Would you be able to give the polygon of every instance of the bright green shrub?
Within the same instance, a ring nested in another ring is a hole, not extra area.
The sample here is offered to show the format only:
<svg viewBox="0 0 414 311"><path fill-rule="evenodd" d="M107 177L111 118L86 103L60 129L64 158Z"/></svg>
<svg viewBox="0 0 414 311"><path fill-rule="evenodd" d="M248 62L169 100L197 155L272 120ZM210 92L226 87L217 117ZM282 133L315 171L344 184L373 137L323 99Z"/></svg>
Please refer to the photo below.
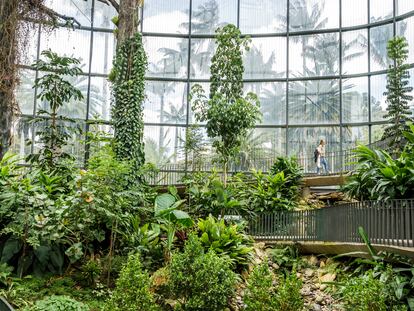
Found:
<svg viewBox="0 0 414 311"><path fill-rule="evenodd" d="M360 277L353 277L347 280L342 289L342 295L346 310L361 311L380 311L387 310L387 305L385 300L386 294L385 284L379 280L374 278L372 272L370 272Z"/></svg>
<svg viewBox="0 0 414 311"><path fill-rule="evenodd" d="M262 263L262 264L255 266L251 273L247 283L247 287L244 295L243 300L246 306L245 311L272 311L277 308L276 289L274 285L274 281L273 276L269 269L268 265L266 263Z"/></svg>
<svg viewBox="0 0 414 311"><path fill-rule="evenodd" d="M200 240L194 235L190 235L189 239L185 245L183 253L175 253L172 257L169 267L169 285L172 297L179 302L178 309L185 310L198 310L221 311L227 306L229 298L233 296L235 292L236 275L231 269L230 263L228 259L224 257L220 257L212 251L205 252Z"/></svg>
<svg viewBox="0 0 414 311"><path fill-rule="evenodd" d="M142 265L138 255L130 255L128 259L127 263L121 271L120 275L116 283L116 287L110 300L106 304L104 310L111 311L152 311L159 310L158 306L155 304L153 296L149 289L150 285L150 279L148 274L142 270Z"/></svg>
<svg viewBox="0 0 414 311"><path fill-rule="evenodd" d="M275 162L272 167L270 171L271 175L274 175L278 173L283 172L286 179L286 186L289 187L292 195L299 195L300 187L302 183L303 173L302 169L295 157L277 157Z"/></svg>
<svg viewBox="0 0 414 311"><path fill-rule="evenodd" d="M209 249L213 250L218 256L225 256L229 258L233 266L242 268L249 264L252 258L253 244L253 240L248 235L244 234L242 225L226 225L224 220L217 220L211 215L205 220L200 219L197 225L199 232L200 240L202 245L206 250Z"/></svg>
<svg viewBox="0 0 414 311"><path fill-rule="evenodd" d="M36 302L34 306L28 309L28 311L88 311L90 310L88 306L71 298L67 296L50 296Z"/></svg>
<svg viewBox="0 0 414 311"><path fill-rule="evenodd" d="M297 278L295 269L290 273L286 277L281 279L277 292L276 298L277 302L277 310L284 311L293 311L302 310L304 303L300 291L302 287L302 281Z"/></svg>

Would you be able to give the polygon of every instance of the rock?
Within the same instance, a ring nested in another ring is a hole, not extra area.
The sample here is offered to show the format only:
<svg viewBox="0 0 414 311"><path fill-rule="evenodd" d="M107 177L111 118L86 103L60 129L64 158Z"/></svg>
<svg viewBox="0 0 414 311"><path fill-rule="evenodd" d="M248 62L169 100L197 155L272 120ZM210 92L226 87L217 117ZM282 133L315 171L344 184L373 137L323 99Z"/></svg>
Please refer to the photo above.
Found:
<svg viewBox="0 0 414 311"><path fill-rule="evenodd" d="M336 278L336 274L334 273L328 273L319 278L321 283L328 282L333 282ZM321 284L320 286L320 290L325 290L327 286L327 284Z"/></svg>
<svg viewBox="0 0 414 311"><path fill-rule="evenodd" d="M254 246L254 248L259 249L265 249L265 245L266 246L264 242L258 242L260 243L255 243Z"/></svg>
<svg viewBox="0 0 414 311"><path fill-rule="evenodd" d="M322 268L326 266L326 265L324 261L322 259L320 262L320 266L319 264L320 268Z"/></svg>
<svg viewBox="0 0 414 311"><path fill-rule="evenodd" d="M272 263L271 266L273 269L278 270L279 269L279 265L275 264L277 263Z"/></svg>
<svg viewBox="0 0 414 311"><path fill-rule="evenodd" d="M312 305L312 309L310 310L317 311L321 311L322 309L322 308L319 304L315 303Z"/></svg>
<svg viewBox="0 0 414 311"><path fill-rule="evenodd" d="M318 260L316 256L309 256L311 257L307 257L307 261L309 265L316 266L317 266L318 262Z"/></svg>
<svg viewBox="0 0 414 311"><path fill-rule="evenodd" d="M305 275L305 277L310 278L314 275L314 271L311 269L307 268L304 273Z"/></svg>
<svg viewBox="0 0 414 311"><path fill-rule="evenodd" d="M320 304L324 301L324 297L323 297L320 295L316 295L315 300L316 304Z"/></svg>

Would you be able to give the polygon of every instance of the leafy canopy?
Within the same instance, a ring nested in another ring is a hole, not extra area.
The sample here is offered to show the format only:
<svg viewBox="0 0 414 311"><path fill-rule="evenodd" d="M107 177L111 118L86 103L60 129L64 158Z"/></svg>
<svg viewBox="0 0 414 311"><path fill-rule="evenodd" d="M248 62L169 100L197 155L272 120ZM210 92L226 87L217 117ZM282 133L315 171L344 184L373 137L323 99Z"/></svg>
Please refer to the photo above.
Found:
<svg viewBox="0 0 414 311"><path fill-rule="evenodd" d="M242 38L240 31L236 26L230 24L222 28L217 29L217 40L216 38L217 49L215 54L212 59L210 95L208 99L204 91L200 85L194 85L191 92L191 96L193 104L192 108L195 113L195 117L198 122L206 122L206 126L208 137L214 139L213 145L221 156L224 163L227 163L230 157L236 155L241 143L241 138L246 135L249 129L253 128L256 122L260 120L261 115L259 110L260 104L257 95L250 93L243 97L243 74L244 70L243 61L243 51L248 51L250 39L246 38Z"/></svg>

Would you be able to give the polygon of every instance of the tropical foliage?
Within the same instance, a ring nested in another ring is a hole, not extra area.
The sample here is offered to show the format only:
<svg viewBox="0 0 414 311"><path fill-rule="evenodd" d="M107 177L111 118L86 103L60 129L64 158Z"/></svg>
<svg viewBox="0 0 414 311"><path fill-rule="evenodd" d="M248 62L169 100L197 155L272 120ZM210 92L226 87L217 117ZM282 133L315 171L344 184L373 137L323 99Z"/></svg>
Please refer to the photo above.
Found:
<svg viewBox="0 0 414 311"><path fill-rule="evenodd" d="M386 151L382 150L372 150L365 146L358 146L355 151L357 158L357 165L355 170L348 180L343 189L349 196L362 200L382 200L412 198L414 195L414 158L412 148L414 141L414 126L410 125L410 132L405 132L404 135L409 141L403 151L396 157L394 157Z"/></svg>

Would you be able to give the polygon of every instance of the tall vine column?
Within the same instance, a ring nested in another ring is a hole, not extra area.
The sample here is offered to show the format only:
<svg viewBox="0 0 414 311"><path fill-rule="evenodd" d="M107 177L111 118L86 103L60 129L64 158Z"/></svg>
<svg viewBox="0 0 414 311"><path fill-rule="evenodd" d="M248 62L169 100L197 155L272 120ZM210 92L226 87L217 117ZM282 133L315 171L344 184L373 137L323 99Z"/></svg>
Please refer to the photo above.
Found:
<svg viewBox="0 0 414 311"><path fill-rule="evenodd" d="M120 0L117 36L117 51L114 63L114 67L110 77L113 83L112 121L114 128L115 151L118 159L131 161L133 169L131 176L135 182L140 180L140 169L145 161L143 134L143 104L145 96L145 75L147 67L147 58L142 41L142 35L138 32L139 18L139 8L142 4L142 1L136 0Z"/></svg>
<svg viewBox="0 0 414 311"><path fill-rule="evenodd" d="M17 39L18 25L19 21L18 10L19 6L18 1L8 0L1 0L0 5L0 89L0 160L8 149L11 143L13 118L18 110L14 96L14 91L17 79L17 69L16 65L17 55Z"/></svg>

